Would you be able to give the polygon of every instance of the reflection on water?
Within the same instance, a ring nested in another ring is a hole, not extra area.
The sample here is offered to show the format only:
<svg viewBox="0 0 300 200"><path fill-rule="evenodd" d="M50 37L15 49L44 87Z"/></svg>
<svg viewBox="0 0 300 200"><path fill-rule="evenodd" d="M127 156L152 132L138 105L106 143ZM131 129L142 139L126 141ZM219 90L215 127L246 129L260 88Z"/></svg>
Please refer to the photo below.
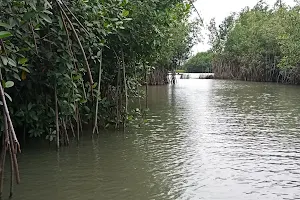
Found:
<svg viewBox="0 0 300 200"><path fill-rule="evenodd" d="M149 87L149 104L148 123L139 128L128 129L127 133L113 132L103 133L96 139L92 140L87 137L77 148L75 144L68 148L62 149L59 153L47 148L36 149L25 148L20 158L20 168L22 176L22 184L16 187L16 194L14 199L21 200L43 199L47 200L58 199L106 199L118 200L123 199L133 200L160 199L168 200L179 199L231 200L258 199L262 200L273 199L300 199L300 137L299 133L300 93L300 87L294 86L288 86L266 83L256 83L216 80L179 80L176 85Z"/></svg>

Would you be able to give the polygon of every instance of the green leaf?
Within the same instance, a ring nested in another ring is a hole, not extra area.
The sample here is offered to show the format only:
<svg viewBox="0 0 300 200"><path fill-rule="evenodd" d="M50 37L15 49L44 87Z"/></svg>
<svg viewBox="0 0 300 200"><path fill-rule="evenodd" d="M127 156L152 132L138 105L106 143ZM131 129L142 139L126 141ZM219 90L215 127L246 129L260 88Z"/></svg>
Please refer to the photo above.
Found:
<svg viewBox="0 0 300 200"><path fill-rule="evenodd" d="M23 18L24 20L28 20L35 16L35 13L33 12L28 12L24 14Z"/></svg>
<svg viewBox="0 0 300 200"><path fill-rule="evenodd" d="M52 23L52 22L51 18L47 15L43 13L41 13L38 15L46 21L46 22L51 23Z"/></svg>
<svg viewBox="0 0 300 200"><path fill-rule="evenodd" d="M0 31L0 39L1 39L8 37L13 35L9 32L7 31Z"/></svg>
<svg viewBox="0 0 300 200"><path fill-rule="evenodd" d="M80 102L81 103L83 104L87 102L87 100L85 99L81 99Z"/></svg>
<svg viewBox="0 0 300 200"><path fill-rule="evenodd" d="M36 3L35 5L34 1L28 1L28 6L29 4L31 8L35 10L36 10Z"/></svg>
<svg viewBox="0 0 300 200"><path fill-rule="evenodd" d="M17 65L15 61L13 59L9 58L8 59L8 64L11 66L16 67Z"/></svg>
<svg viewBox="0 0 300 200"><path fill-rule="evenodd" d="M70 63L66 63L66 64L68 68L68 69L72 69L73 67L74 66Z"/></svg>
<svg viewBox="0 0 300 200"><path fill-rule="evenodd" d="M121 4L121 6L126 6L124 5L128 4L128 0L123 0Z"/></svg>
<svg viewBox="0 0 300 200"><path fill-rule="evenodd" d="M53 13L52 12L48 10L44 10L43 13L49 14L52 15Z"/></svg>
<svg viewBox="0 0 300 200"><path fill-rule="evenodd" d="M21 81L21 80L20 76L16 73L15 74L14 72L13 77L19 81Z"/></svg>
<svg viewBox="0 0 300 200"><path fill-rule="evenodd" d="M28 63L28 58L20 58L18 61L19 64L24 65L27 61Z"/></svg>
<svg viewBox="0 0 300 200"><path fill-rule="evenodd" d="M122 16L125 17L127 17L129 15L129 11L127 10L123 10L122 12Z"/></svg>
<svg viewBox="0 0 300 200"><path fill-rule="evenodd" d="M71 78L68 74L64 74L64 75L67 79L71 79Z"/></svg>
<svg viewBox="0 0 300 200"><path fill-rule="evenodd" d="M90 111L89 107L85 106L84 107L85 110L88 114Z"/></svg>
<svg viewBox="0 0 300 200"><path fill-rule="evenodd" d="M23 67L21 67L19 68L27 72L27 73L31 73L30 72L27 68Z"/></svg>
<svg viewBox="0 0 300 200"><path fill-rule="evenodd" d="M38 117L35 115L33 115L32 118L33 119L36 121L38 121Z"/></svg>
<svg viewBox="0 0 300 200"><path fill-rule="evenodd" d="M123 24L123 21L118 21L117 20L116 25L120 25Z"/></svg>
<svg viewBox="0 0 300 200"><path fill-rule="evenodd" d="M94 90L97 86L98 84L99 83L95 82L92 87Z"/></svg>
<svg viewBox="0 0 300 200"><path fill-rule="evenodd" d="M8 60L7 57L1 56L1 58L3 65L7 66L6 65L8 64Z"/></svg>
<svg viewBox="0 0 300 200"><path fill-rule="evenodd" d="M75 81L81 79L81 75L76 75L78 76L74 76L73 79Z"/></svg>
<svg viewBox="0 0 300 200"><path fill-rule="evenodd" d="M38 121L38 116L37 118L36 112L32 111L29 113L29 114L32 119L36 121Z"/></svg>
<svg viewBox="0 0 300 200"><path fill-rule="evenodd" d="M79 94L75 94L76 97L80 98L83 97Z"/></svg>
<svg viewBox="0 0 300 200"><path fill-rule="evenodd" d="M15 116L20 117L24 117L25 116L24 111L20 110L15 114Z"/></svg>
<svg viewBox="0 0 300 200"><path fill-rule="evenodd" d="M8 24L1 22L0 23L0 27L5 27L3 28L11 29L11 26Z"/></svg>
<svg viewBox="0 0 300 200"><path fill-rule="evenodd" d="M12 98L10 97L11 96L6 93L4 93L7 98L8 98L10 102L12 102Z"/></svg>
<svg viewBox="0 0 300 200"><path fill-rule="evenodd" d="M5 88L10 88L14 86L14 82L12 81L8 81L6 82L5 83Z"/></svg>
<svg viewBox="0 0 300 200"><path fill-rule="evenodd" d="M74 105L75 104L70 104L70 105L72 108L74 112L76 109Z"/></svg>
<svg viewBox="0 0 300 200"><path fill-rule="evenodd" d="M44 7L48 8L46 7L48 7L52 9L52 7L50 3L46 0L44 0Z"/></svg>
<svg viewBox="0 0 300 200"><path fill-rule="evenodd" d="M30 102L27 107L28 111L30 111L32 109L33 105L31 102Z"/></svg>
<svg viewBox="0 0 300 200"><path fill-rule="evenodd" d="M111 18L111 21L118 21L120 19L116 18Z"/></svg>
<svg viewBox="0 0 300 200"><path fill-rule="evenodd" d="M63 22L60 16L58 16L58 23L60 28L63 29L64 25L63 26Z"/></svg>
<svg viewBox="0 0 300 200"><path fill-rule="evenodd" d="M18 24L17 20L12 17L9 18L9 23L11 27L15 27L14 26L18 25Z"/></svg>

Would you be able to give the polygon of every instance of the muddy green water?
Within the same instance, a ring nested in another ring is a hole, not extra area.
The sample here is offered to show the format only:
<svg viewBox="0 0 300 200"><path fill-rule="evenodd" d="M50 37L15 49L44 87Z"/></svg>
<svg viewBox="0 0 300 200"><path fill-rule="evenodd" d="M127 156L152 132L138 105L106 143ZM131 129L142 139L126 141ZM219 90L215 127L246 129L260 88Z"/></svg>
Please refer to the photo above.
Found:
<svg viewBox="0 0 300 200"><path fill-rule="evenodd" d="M102 133L97 139L84 138L78 147L74 144L67 148L63 148L59 153L48 147L30 148L24 147L19 159L22 183L15 188L14 200L151 200L201 200L252 200L256 199L263 200L300 199L300 128L299 124L300 110L300 87L279 85L270 83L257 83L215 80L194 80L179 80L176 86L161 86L149 88L149 104L148 123L140 128L129 128L125 134L118 132L110 132Z"/></svg>

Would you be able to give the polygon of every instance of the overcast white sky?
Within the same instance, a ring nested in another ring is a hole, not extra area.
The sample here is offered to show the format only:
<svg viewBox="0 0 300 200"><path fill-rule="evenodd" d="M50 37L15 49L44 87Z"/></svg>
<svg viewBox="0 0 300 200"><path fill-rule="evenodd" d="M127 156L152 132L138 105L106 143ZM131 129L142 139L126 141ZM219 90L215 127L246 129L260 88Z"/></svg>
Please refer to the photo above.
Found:
<svg viewBox="0 0 300 200"><path fill-rule="evenodd" d="M195 6L200 13L202 17L206 26L209 23L210 19L215 18L218 25L222 20L233 12L238 12L242 10L243 8L247 6L252 7L256 5L256 3L260 0L197 0L197 2L195 2ZM194 54L195 53L208 50L211 47L207 44L207 40L206 38L204 42L205 43L196 45L193 49ZM284 0L282 1L289 5L294 5L294 0ZM264 0L270 5L274 5L275 1L277 0ZM205 32L203 32L204 36Z"/></svg>

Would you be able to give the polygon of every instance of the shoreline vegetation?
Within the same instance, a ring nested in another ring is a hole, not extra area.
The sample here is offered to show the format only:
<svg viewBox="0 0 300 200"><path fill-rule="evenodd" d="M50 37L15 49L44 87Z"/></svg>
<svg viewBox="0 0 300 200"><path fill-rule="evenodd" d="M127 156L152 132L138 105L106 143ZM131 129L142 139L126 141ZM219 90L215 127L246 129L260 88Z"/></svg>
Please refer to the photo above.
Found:
<svg viewBox="0 0 300 200"><path fill-rule="evenodd" d="M79 142L85 126L91 126L92 135L99 134L101 128L111 128L125 130L127 124L136 119L143 117L148 108L147 96L149 85L163 85L176 82L175 77L177 73L207 73L209 78L294 84L300 84L300 7L299 3L292 7L279 0L271 7L261 0L252 8L246 7L239 13L232 13L218 26L213 18L209 25L209 42L212 47L209 51L199 53L189 59L192 47L201 40L200 30L203 26L202 19L190 20L191 13L194 9L193 0L150 0L146 1L136 0L100 0L82 1L39 0L35 1L1 0L0 8L0 104L2 108L0 113L1 145L0 178L0 199L3 193L5 160L10 160L10 197L12 196L14 183L21 183L16 153L21 153L20 141L25 142L33 138L39 138L56 145L57 150L69 145L71 137ZM138 99L140 103L134 108L129 107L130 99ZM145 86L145 90L141 90L141 86ZM171 72L171 79L167 76ZM145 99L144 105L140 102Z"/></svg>
<svg viewBox="0 0 300 200"><path fill-rule="evenodd" d="M199 41L202 24L201 18L190 22L189 18L193 10L193 1L171 0L151 0L147 1L133 0L110 0L74 1L44 0L32 1L2 0L0 4L0 89L1 95L0 106L5 109L0 114L1 120L0 124L2 141L2 148L0 170L0 197L3 191L3 180L6 152L9 154L11 164L10 197L13 193L13 183L20 183L16 154L21 150L18 140L25 141L31 138L41 138L55 144L58 150L61 146L68 145L71 137L79 141L84 126L92 124L93 134L98 134L100 128L109 128L124 129L128 123L135 117L140 117L147 108L147 103L136 109L130 110L128 106L130 99L135 98L141 99L147 95L147 85L167 84L167 72L176 69L190 54L192 46ZM146 92L140 90L141 85L146 85Z"/></svg>
<svg viewBox="0 0 300 200"><path fill-rule="evenodd" d="M269 82L274 82L288 84L300 84L300 33L299 29L300 25L300 17L299 13L300 9L299 2L294 7L288 6L282 1L278 0L274 5L270 7L264 1L260 1L252 8L246 7L239 13L233 13L229 16L217 27L214 19L212 19L208 28L210 32L209 38L213 54L213 70L216 78L223 79L232 79L248 81Z"/></svg>
<svg viewBox="0 0 300 200"><path fill-rule="evenodd" d="M175 71L178 72L184 73L182 72L189 73L212 73L212 66L213 52L209 51L205 52L200 52L190 58L182 65L179 68L179 69Z"/></svg>
<svg viewBox="0 0 300 200"><path fill-rule="evenodd" d="M177 73L197 73L214 72L214 79L226 79L261 82L271 82L300 85L300 81L300 19L300 4L298 3L294 6L288 6L283 1L279 0L272 6L267 5L264 1L260 0L253 8L246 7L238 13L233 13L224 19L224 21L218 26L213 18L207 27L209 31L209 42L212 47L208 52L201 52L193 56L176 70Z"/></svg>

